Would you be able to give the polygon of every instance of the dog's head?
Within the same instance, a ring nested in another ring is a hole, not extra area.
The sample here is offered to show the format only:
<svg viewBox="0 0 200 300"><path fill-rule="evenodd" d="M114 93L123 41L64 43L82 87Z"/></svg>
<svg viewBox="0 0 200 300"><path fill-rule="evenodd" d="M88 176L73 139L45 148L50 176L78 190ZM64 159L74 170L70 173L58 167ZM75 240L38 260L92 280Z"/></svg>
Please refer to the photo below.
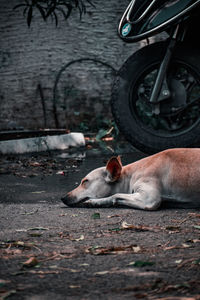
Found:
<svg viewBox="0 0 200 300"><path fill-rule="evenodd" d="M87 175L87 176L83 178L79 186L75 189L68 193L62 200L66 205L71 206L79 206L83 202L89 199L95 199L107 197L113 194L114 189L113 185L120 179L122 167L120 156L117 157L112 157L107 163L106 167L102 167L94 170Z"/></svg>

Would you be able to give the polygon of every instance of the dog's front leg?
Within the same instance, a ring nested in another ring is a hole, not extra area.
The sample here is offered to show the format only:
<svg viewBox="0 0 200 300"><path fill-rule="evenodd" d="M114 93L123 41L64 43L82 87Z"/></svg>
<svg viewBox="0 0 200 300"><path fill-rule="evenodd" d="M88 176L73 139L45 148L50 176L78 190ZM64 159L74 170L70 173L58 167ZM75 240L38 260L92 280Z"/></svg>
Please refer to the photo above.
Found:
<svg viewBox="0 0 200 300"><path fill-rule="evenodd" d="M158 193L156 198L152 197L148 197L152 195L146 195L145 193L141 193L135 192L137 193L129 194L118 194L116 195L118 199L116 201L118 206L124 206L132 208L140 209L145 210L153 210L157 209L160 205L161 201L160 195Z"/></svg>
<svg viewBox="0 0 200 300"><path fill-rule="evenodd" d="M112 196L105 198L94 199L90 199L82 203L82 207L86 207L91 208L100 207L104 208L107 207L115 207L124 206L132 208L142 209L147 210L147 209L151 209L151 207L149 207L145 201L146 200L141 199L141 195L139 193L135 193L133 194L116 194Z"/></svg>
<svg viewBox="0 0 200 300"><path fill-rule="evenodd" d="M116 200L115 195L112 196L104 198L94 199L90 199L86 201L82 204L84 208L85 207L110 207L117 206L117 198Z"/></svg>
<svg viewBox="0 0 200 300"><path fill-rule="evenodd" d="M158 181L156 179L152 179L152 178L148 180L145 178L146 180L141 180L136 183L138 184L133 185L134 191L134 193L130 194L115 194L116 201L117 205L122 205L127 207L145 210L153 210L157 209L160 205L161 201L160 185Z"/></svg>
<svg viewBox="0 0 200 300"><path fill-rule="evenodd" d="M131 194L124 194L118 193L106 198L96 199L91 199L84 202L84 206L89 207L107 207L120 206L124 206L132 208L147 210L154 210L158 208L161 202L161 197L160 193L159 188L157 185L151 184L145 184L147 183L140 185L136 192Z"/></svg>

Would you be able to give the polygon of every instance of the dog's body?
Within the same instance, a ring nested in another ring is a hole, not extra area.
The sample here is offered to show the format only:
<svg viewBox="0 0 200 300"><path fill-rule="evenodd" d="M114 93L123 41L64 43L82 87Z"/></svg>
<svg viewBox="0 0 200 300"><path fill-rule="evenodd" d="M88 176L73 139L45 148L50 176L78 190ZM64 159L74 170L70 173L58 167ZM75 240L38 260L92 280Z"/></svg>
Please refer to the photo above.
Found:
<svg viewBox="0 0 200 300"><path fill-rule="evenodd" d="M125 206L133 208L148 210L156 210L164 199L171 199L183 204L187 203L194 204L195 207L200 206L200 148L192 149L180 148L182 149L170 149L145 158L123 167L121 163L120 157L112 157L108 162L106 167L98 168L91 172L84 178L79 186L62 199L65 204L69 206L74 206L97 207Z"/></svg>

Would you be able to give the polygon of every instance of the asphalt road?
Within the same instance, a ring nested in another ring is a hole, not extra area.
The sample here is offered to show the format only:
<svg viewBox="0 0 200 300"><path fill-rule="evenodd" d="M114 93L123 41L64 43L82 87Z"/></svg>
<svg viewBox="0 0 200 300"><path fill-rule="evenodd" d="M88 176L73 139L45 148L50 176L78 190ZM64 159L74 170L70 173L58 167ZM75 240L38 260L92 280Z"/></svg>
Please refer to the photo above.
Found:
<svg viewBox="0 0 200 300"><path fill-rule="evenodd" d="M71 153L47 153L31 155L11 156L0 157L0 299L20 299L43 300L56 299L169 299L200 299L200 259L199 254L200 246L200 210L188 209L162 209L152 212L148 212L131 209L103 209L68 208L59 200L63 195L77 185L82 177L94 168L104 165L113 152L122 155L122 162L125 164L141 158L145 155L127 146L116 150L110 146L106 149L90 146L90 150L71 151Z"/></svg>

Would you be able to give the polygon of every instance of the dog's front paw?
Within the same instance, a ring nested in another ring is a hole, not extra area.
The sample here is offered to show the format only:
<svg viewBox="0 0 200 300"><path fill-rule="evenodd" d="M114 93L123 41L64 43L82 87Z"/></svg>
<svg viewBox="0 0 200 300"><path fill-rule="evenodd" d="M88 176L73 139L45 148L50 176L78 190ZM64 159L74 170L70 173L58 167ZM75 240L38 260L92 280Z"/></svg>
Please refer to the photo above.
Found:
<svg viewBox="0 0 200 300"><path fill-rule="evenodd" d="M102 205L101 199L90 199L88 200L87 200L83 203L84 207L101 207Z"/></svg>
<svg viewBox="0 0 200 300"><path fill-rule="evenodd" d="M84 207L89 208L94 206L92 203L92 199L88 199L90 200L87 200L82 203L82 207Z"/></svg>

